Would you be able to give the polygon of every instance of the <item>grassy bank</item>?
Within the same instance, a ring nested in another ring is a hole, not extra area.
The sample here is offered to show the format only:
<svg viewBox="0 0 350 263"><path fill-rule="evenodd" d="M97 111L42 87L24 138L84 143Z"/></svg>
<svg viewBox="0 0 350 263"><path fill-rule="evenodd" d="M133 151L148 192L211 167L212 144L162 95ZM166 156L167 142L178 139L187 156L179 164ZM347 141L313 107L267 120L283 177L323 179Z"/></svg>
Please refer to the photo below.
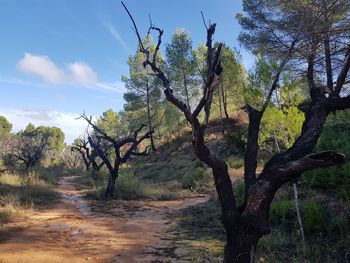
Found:
<svg viewBox="0 0 350 263"><path fill-rule="evenodd" d="M53 167L49 168L39 168L33 171L28 174L24 174L20 172L7 172L0 175L0 225L3 225L11 221L14 216L24 216L31 211L36 208L52 204L58 195L55 191L55 185L60 176L64 175L65 173L63 169L59 167Z"/></svg>
<svg viewBox="0 0 350 263"><path fill-rule="evenodd" d="M131 200L139 200L143 199L150 200L167 200L176 199L180 197L184 194L177 184L172 185L159 183L153 183L138 177L139 176L134 175L133 170L129 168L122 168L120 172L119 176L116 182L115 192L112 198L114 199ZM80 184L88 198L99 199L103 199L108 179L108 173L106 170L102 170L93 178L89 172L82 172L79 177L76 178L76 183Z"/></svg>
<svg viewBox="0 0 350 263"><path fill-rule="evenodd" d="M272 230L270 234L260 239L256 256L256 262L278 263L283 262L307 262L314 263L319 262L336 263L347 262L350 258L350 241L349 208L346 202L339 201L335 196L325 196L311 189L300 187L300 204L306 239L305 244L302 243L299 233L291 186L286 186L278 195L272 204L270 214ZM210 201L203 205L187 208L173 218L174 231L179 232L173 246L182 253L182 258L194 262L221 262L225 240L225 234L220 221L220 207L214 195ZM236 193L239 197L242 187L237 185Z"/></svg>

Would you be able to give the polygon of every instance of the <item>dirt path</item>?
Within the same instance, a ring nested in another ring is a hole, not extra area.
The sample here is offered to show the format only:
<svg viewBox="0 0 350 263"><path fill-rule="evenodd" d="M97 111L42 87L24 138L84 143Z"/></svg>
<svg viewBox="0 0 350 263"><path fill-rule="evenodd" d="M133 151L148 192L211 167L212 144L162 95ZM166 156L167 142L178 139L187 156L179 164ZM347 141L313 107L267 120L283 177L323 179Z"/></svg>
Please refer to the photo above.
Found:
<svg viewBox="0 0 350 263"><path fill-rule="evenodd" d="M165 229L170 222L167 218L170 214L186 207L207 201L207 196L197 196L193 198L173 201L110 201L106 202L92 201L87 201L81 198L79 191L75 189L74 177L63 177L59 183L58 189L62 197L54 207L35 212L26 220L12 223L12 227L25 229L22 231L14 232L4 244L0 244L0 263L48 263L67 262L71 263L90 262L102 263L116 262L120 263L147 262L180 262L167 253L171 245L172 234Z"/></svg>

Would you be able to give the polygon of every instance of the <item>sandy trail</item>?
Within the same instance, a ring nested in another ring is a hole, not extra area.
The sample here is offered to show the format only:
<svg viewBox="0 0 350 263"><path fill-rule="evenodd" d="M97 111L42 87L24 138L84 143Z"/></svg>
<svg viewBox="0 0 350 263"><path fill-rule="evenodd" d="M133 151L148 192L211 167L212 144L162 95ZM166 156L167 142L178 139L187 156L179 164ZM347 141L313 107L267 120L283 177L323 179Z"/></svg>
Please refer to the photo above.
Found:
<svg viewBox="0 0 350 263"><path fill-rule="evenodd" d="M82 198L73 181L75 177L64 177L59 181L58 190L62 196L58 203L51 208L44 209L33 213L29 218L12 223L12 227L25 229L21 231L14 232L4 244L0 244L0 263L50 263L67 262L71 263L90 262L102 263L116 262L120 263L147 262L179 262L167 252L171 245L172 233L165 230L170 222L167 216L181 209L207 201L207 196L198 196L188 199L168 201L87 201Z"/></svg>

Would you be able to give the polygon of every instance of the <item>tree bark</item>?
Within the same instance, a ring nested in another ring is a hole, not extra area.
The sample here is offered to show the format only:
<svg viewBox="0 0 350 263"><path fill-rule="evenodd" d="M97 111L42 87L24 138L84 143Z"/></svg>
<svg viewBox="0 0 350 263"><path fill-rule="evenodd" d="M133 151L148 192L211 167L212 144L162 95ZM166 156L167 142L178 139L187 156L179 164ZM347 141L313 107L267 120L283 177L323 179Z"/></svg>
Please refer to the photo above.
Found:
<svg viewBox="0 0 350 263"><path fill-rule="evenodd" d="M164 31L151 25L149 31L153 30L158 32L158 38L157 47L152 61L148 50L144 47L134 20L126 6L122 3L132 22L139 41L140 50L146 55L144 65L150 66L154 72L163 83L166 99L175 105L185 116L192 126L193 144L194 151L198 158L212 169L222 213L222 222L227 234L227 243L225 247L224 258L224 263L248 263L253 261L254 251L260 237L270 232L269 215L270 204L279 188L284 184L296 180L304 171L345 163L345 156L332 151L314 154L311 153L321 133L328 114L333 110L350 107L350 97L342 98L331 95L329 99L321 93L314 83L314 52L311 53L308 59L308 70L307 77L310 88L312 102L305 119L300 136L290 148L284 152L277 154L266 163L263 170L257 178L256 174L258 139L261 119L271 100L273 92L277 89L280 76L290 58L299 39L298 34L292 42L288 54L279 66L269 92L260 111L247 106L249 117L248 139L245 160L245 202L242 206L237 207L231 181L228 172L227 166L224 160L210 150L204 143L204 132L206 128L206 124L201 124L198 118L199 114L204 108L206 121L209 117L213 92L217 85L216 80L222 71L219 61L219 57L222 45L218 45L217 49L212 48L212 37L215 31L215 24L211 24L207 29L207 60L208 72L203 90L203 95L193 113L185 103L175 97L170 86L170 82L162 70L158 67L156 58ZM350 51L338 77L334 95L338 95L350 69Z"/></svg>
<svg viewBox="0 0 350 263"><path fill-rule="evenodd" d="M241 225L236 227L238 228L234 231L226 232L227 242L224 249L224 263L252 263L252 257L253 259L255 249L259 240L260 236L258 232L252 228L248 226Z"/></svg>
<svg viewBox="0 0 350 263"><path fill-rule="evenodd" d="M245 190L245 201L247 198L248 192L249 190L249 186L255 182L256 178L257 159L258 147L258 143L260 126L262 115L262 113L248 105L246 107L248 113L249 119L248 134L247 139L248 137L246 148L244 160L244 177L246 189Z"/></svg>
<svg viewBox="0 0 350 263"><path fill-rule="evenodd" d="M190 103L189 94L187 83L186 76L183 70L183 81L185 93L186 99L186 103L189 110L191 111Z"/></svg>
<svg viewBox="0 0 350 263"><path fill-rule="evenodd" d="M117 180L119 173L118 175L119 168L109 174L108 182L105 193L105 197L108 198L113 196L115 190L116 178Z"/></svg>

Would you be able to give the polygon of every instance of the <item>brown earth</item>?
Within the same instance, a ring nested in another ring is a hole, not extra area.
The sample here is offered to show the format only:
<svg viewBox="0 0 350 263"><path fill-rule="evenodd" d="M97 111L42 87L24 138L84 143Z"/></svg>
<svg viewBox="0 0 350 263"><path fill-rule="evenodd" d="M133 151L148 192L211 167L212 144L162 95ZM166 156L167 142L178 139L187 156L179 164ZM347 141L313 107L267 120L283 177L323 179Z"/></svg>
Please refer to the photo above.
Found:
<svg viewBox="0 0 350 263"><path fill-rule="evenodd" d="M103 263L115 262L119 263L148 262L182 262L174 252L171 241L176 233L169 231L170 220L169 215L187 207L206 202L209 198L204 195L197 195L186 199L170 201L96 201L83 199L80 192L76 188L73 177L63 177L59 182L57 191L62 195L60 199L54 206L33 212L27 219L19 219L7 225L7 229L17 230L10 232L5 243L0 244L0 263L57 263L61 262L78 263L84 262Z"/></svg>

